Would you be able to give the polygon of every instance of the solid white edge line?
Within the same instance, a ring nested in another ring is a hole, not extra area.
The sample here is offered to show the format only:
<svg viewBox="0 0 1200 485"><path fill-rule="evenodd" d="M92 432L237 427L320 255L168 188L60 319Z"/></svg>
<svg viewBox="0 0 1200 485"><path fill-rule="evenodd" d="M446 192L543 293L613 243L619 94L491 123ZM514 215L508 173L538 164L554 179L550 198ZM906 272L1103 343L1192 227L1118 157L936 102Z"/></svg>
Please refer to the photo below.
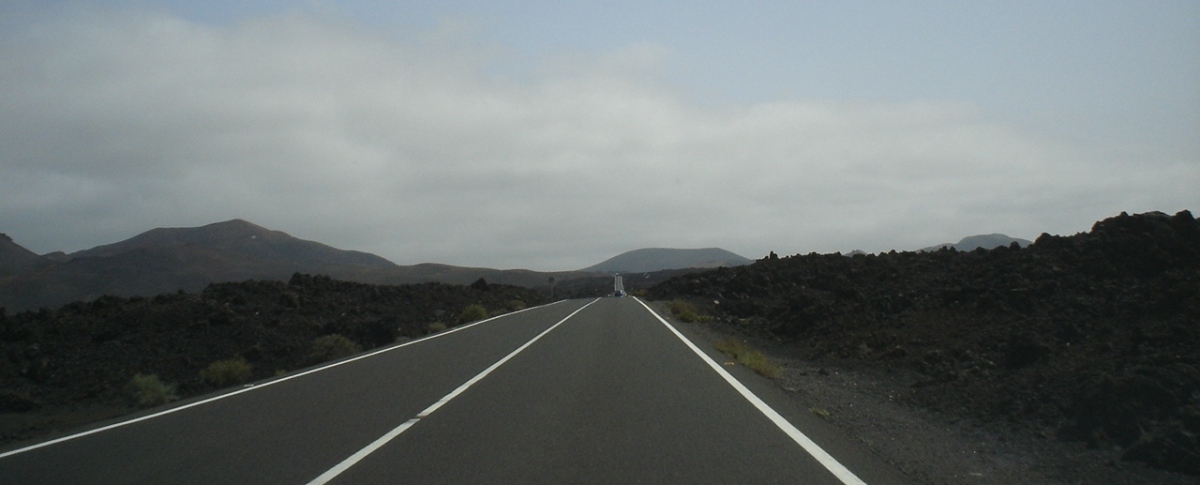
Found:
<svg viewBox="0 0 1200 485"><path fill-rule="evenodd" d="M284 377L258 384L249 384L241 389L202 400L168 409L144 416L123 421L24 447L0 453L0 459L117 428L152 419L262 388L325 370L418 343L431 340L501 318L536 309L552 306L567 300L561 300L546 304L528 308L496 316L468 324L454 327L448 330L388 347Z"/></svg>
<svg viewBox="0 0 1200 485"><path fill-rule="evenodd" d="M311 481L306 485L323 485L329 482L384 445L462 393L544 336L589 306L600 300L597 298L577 309L527 342L493 364L418 414L416 418L410 419L382 436Z"/></svg>
<svg viewBox="0 0 1200 485"><path fill-rule="evenodd" d="M863 481L819 446L746 387L700 349L644 302L634 296L635 301L639 303L681 340L728 383L786 434L791 438L845 485L867 485Z"/></svg>

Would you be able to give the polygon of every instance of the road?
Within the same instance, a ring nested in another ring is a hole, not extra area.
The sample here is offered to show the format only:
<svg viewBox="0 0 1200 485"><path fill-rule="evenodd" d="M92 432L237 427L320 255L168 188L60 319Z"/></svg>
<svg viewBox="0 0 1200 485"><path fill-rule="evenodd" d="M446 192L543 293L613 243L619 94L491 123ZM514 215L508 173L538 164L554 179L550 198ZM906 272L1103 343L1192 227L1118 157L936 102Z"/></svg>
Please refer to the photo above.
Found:
<svg viewBox="0 0 1200 485"><path fill-rule="evenodd" d="M661 319L634 297L566 301L509 315L365 355L331 366L293 374L228 393L199 398L91 429L90 434L0 450L0 484L179 483L301 484L414 483L462 484L509 483L717 483L902 484L897 473L857 443L843 437L746 369L727 366L708 344L689 345L688 329Z"/></svg>

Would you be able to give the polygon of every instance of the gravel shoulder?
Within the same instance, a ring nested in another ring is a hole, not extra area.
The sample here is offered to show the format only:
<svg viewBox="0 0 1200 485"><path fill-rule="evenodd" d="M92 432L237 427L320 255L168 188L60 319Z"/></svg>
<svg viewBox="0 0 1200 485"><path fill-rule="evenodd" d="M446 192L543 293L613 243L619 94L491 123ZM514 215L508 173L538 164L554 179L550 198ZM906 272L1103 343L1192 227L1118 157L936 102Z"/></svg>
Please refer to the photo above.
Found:
<svg viewBox="0 0 1200 485"><path fill-rule="evenodd" d="M920 376L896 369L842 365L834 360L813 361L802 358L800 349L773 340L750 336L726 324L714 323L683 324L712 344L731 335L741 339L783 367L783 376L774 381L800 405L813 410L853 439L864 443L881 458L897 467L912 484L993 484L1072 485L1197 484L1195 477L1154 469L1137 462L1120 461L1120 449L1090 450L1081 443L1068 443L1055 440L1051 431L979 422L948 414L926 410L906 400L914 384L921 381ZM663 305L663 315L670 315Z"/></svg>

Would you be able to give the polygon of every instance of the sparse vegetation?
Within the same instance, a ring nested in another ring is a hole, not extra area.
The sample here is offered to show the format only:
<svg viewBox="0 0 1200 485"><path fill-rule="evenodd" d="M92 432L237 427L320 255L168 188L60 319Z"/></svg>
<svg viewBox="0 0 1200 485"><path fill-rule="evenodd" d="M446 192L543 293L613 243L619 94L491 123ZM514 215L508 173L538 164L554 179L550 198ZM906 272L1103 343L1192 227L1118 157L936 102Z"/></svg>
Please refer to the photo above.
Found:
<svg viewBox="0 0 1200 485"><path fill-rule="evenodd" d="M239 357L231 359L227 359L214 362L200 372L201 379L219 388L245 383L251 377L251 366L244 358Z"/></svg>
<svg viewBox="0 0 1200 485"><path fill-rule="evenodd" d="M139 407L146 408L161 405L176 400L176 385L163 382L156 374L135 374L128 383L125 390L127 396Z"/></svg>
<svg viewBox="0 0 1200 485"><path fill-rule="evenodd" d="M729 337L720 341L715 344L716 348L724 353L729 355L738 363L756 372L761 376L774 379L782 376L782 369L776 364L767 359L761 352L753 350L744 342L733 337Z"/></svg>
<svg viewBox="0 0 1200 485"><path fill-rule="evenodd" d="M511 300L507 306L508 310L512 312L519 311L525 309L527 306L525 302L521 300Z"/></svg>
<svg viewBox="0 0 1200 485"><path fill-rule="evenodd" d="M362 351L362 347L346 337L338 334L333 334L316 338L312 341L308 359L309 364L315 364L338 359L356 354Z"/></svg>
<svg viewBox="0 0 1200 485"><path fill-rule="evenodd" d="M709 316L701 313L694 305L684 300L676 299L670 303L670 309L673 315L681 321L685 323L706 322L712 320Z"/></svg>
<svg viewBox="0 0 1200 485"><path fill-rule="evenodd" d="M460 324L462 324L484 319L488 317L488 311L481 305L477 304L473 304L466 307L460 314L457 321Z"/></svg>
<svg viewBox="0 0 1200 485"><path fill-rule="evenodd" d="M429 333L436 333L444 331L448 328L446 324L442 322L433 322L428 325L427 329Z"/></svg>

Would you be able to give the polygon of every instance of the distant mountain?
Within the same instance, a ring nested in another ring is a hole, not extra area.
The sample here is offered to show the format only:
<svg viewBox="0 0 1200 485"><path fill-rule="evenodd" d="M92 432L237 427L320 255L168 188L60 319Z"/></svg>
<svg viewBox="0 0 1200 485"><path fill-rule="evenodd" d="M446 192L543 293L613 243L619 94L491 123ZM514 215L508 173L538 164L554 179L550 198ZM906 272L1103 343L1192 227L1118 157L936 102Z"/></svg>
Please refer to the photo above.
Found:
<svg viewBox="0 0 1200 485"><path fill-rule="evenodd" d="M22 273L37 267L48 264L48 261L34 253L18 245L6 234L0 234L0 278L11 275Z"/></svg>
<svg viewBox="0 0 1200 485"><path fill-rule="evenodd" d="M320 243L298 239L280 231L273 231L240 219L191 228L160 228L151 230L127 240L70 254L71 259L112 257L140 250L163 253L201 251L220 254L222 258L256 264L273 263L315 265L344 265L383 268L397 266L386 259L369 253L336 249Z"/></svg>
<svg viewBox="0 0 1200 485"><path fill-rule="evenodd" d="M958 251L967 252L972 251L978 248L988 249L992 249L1003 246L1008 247L1015 241L1022 247L1032 244L1032 241L1016 238L1012 238L1003 234L988 234L965 237L957 243L945 243L920 249L921 252L930 252L939 250L943 248L952 248Z"/></svg>
<svg viewBox="0 0 1200 485"><path fill-rule="evenodd" d="M0 237L0 306L13 312L44 307L53 308L78 300L90 300L102 295L131 296L150 296L178 291L197 292L212 283L242 281L251 279L287 281L294 273L322 274L343 280L377 284L395 284L436 282L467 285L483 277L488 282L532 287L548 286L551 275L559 282L596 275L576 272L542 273L533 271L468 268L437 264L400 266L374 254L337 249L320 243L304 240L239 219L199 227L154 229L126 240L69 254L59 252L39 256L18 245L6 236Z"/></svg>
<svg viewBox="0 0 1200 485"><path fill-rule="evenodd" d="M723 266L729 267L750 264L752 260L720 248L688 249L646 248L626 252L595 265L579 270L586 272L619 273L642 273L666 270L692 268L713 268Z"/></svg>
<svg viewBox="0 0 1200 485"><path fill-rule="evenodd" d="M56 306L82 299L86 300L106 294L121 296L148 296L180 290L199 291L210 283L254 279L286 280L295 272L318 273L347 279L373 280L398 267L384 258L363 252L339 250L319 243L298 239L282 232L269 230L243 220L232 220L193 228L162 228L152 230L127 240L66 255L53 254L38 258L38 263L31 266L27 256L11 250L0 256L0 267L25 266L25 272L9 272L0 282L0 305L14 310Z"/></svg>

